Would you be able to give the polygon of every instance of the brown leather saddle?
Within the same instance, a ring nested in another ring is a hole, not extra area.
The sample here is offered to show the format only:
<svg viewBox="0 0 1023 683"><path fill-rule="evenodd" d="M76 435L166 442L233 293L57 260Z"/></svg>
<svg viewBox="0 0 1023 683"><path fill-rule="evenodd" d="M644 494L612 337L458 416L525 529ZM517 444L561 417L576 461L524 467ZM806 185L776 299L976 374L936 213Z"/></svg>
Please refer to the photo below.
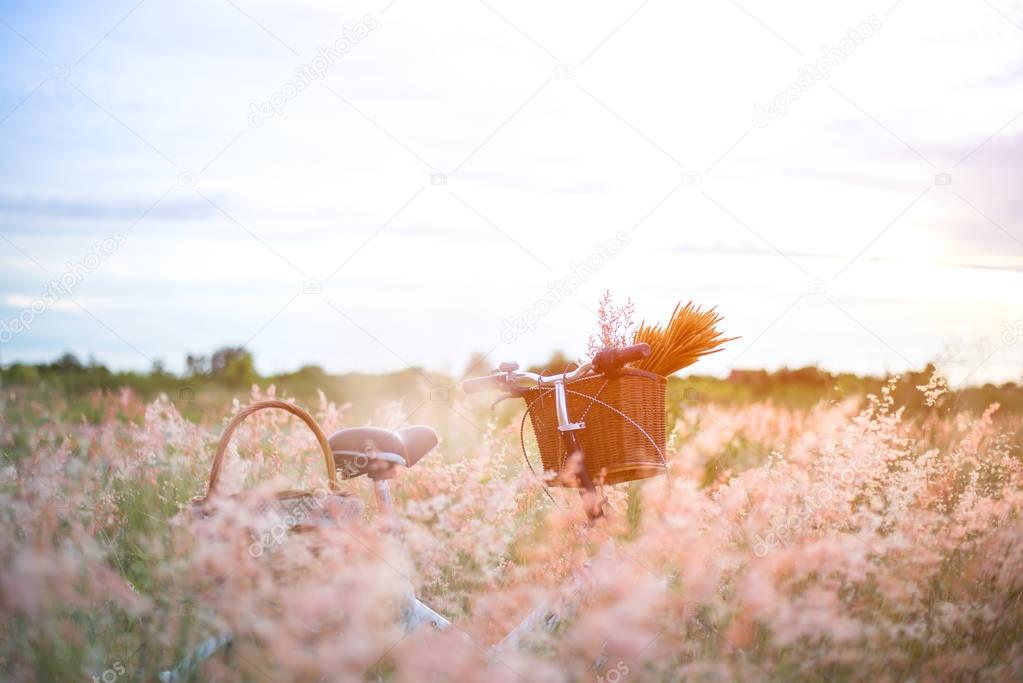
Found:
<svg viewBox="0 0 1023 683"><path fill-rule="evenodd" d="M372 427L356 427L343 429L333 434L328 440L338 473L345 479L366 475L375 480L394 478L398 466L412 467L438 444L438 436L430 426L417 425L394 430Z"/></svg>

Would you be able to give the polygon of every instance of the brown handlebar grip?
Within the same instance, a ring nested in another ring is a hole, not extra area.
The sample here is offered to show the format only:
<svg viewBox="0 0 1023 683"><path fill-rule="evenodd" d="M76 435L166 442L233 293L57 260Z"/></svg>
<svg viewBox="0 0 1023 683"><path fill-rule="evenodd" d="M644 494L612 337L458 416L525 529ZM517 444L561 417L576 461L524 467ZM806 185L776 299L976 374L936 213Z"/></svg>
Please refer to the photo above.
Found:
<svg viewBox="0 0 1023 683"><path fill-rule="evenodd" d="M637 361L650 356L651 350L646 342L625 347L606 349L597 353L592 360L593 367L599 372L605 372L620 368L628 363Z"/></svg>

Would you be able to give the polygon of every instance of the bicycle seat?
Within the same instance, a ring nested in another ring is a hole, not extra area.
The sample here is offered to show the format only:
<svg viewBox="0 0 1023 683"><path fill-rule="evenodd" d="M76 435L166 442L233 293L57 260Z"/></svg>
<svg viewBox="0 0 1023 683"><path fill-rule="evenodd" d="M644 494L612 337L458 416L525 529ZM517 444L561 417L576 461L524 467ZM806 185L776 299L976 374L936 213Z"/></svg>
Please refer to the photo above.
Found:
<svg viewBox="0 0 1023 683"><path fill-rule="evenodd" d="M438 436L430 426L418 425L395 430L372 427L357 427L342 429L332 435L328 440L338 470L344 478L349 479L365 474L374 479L387 479L395 477L397 465L413 466L438 444Z"/></svg>

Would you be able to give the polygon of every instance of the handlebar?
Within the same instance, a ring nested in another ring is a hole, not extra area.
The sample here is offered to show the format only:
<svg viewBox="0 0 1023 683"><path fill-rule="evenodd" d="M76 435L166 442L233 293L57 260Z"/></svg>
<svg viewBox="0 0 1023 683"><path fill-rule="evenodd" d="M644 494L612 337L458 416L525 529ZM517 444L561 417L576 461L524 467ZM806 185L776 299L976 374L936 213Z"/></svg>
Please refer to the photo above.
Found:
<svg viewBox="0 0 1023 683"><path fill-rule="evenodd" d="M500 374L475 378L464 381L462 385L463 389L466 393L479 393L484 391L497 390L504 390L508 388L507 375L503 373Z"/></svg>
<svg viewBox="0 0 1023 683"><path fill-rule="evenodd" d="M522 387L517 383L521 380L528 380L540 385L551 385L561 382L571 382L592 372L607 373L621 368L626 364L648 357L651 352L649 345L644 343L616 349L606 349L596 354L590 363L586 363L572 371L555 375L542 375L535 373L512 370L492 375L470 379L463 382L462 386L465 393L477 393L485 391L499 390L510 392Z"/></svg>

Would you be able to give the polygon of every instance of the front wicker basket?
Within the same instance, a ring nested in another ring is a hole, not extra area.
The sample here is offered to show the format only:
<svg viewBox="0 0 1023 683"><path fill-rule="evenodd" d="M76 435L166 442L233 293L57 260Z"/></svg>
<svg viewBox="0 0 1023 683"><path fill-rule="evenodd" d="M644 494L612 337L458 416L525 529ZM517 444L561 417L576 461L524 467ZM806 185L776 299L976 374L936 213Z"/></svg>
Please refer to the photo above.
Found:
<svg viewBox="0 0 1023 683"><path fill-rule="evenodd" d="M585 427L575 433L584 452L586 467L592 479L597 483L614 484L656 476L666 471L665 450L666 441L665 418L666 378L636 369L626 368L611 376L602 375L590 376L566 385L569 418L574 422L585 422ZM526 390L524 397L545 472L561 473L568 455L558 428L554 389L548 386L537 386ZM549 483L556 486L568 486L564 480L556 478Z"/></svg>

